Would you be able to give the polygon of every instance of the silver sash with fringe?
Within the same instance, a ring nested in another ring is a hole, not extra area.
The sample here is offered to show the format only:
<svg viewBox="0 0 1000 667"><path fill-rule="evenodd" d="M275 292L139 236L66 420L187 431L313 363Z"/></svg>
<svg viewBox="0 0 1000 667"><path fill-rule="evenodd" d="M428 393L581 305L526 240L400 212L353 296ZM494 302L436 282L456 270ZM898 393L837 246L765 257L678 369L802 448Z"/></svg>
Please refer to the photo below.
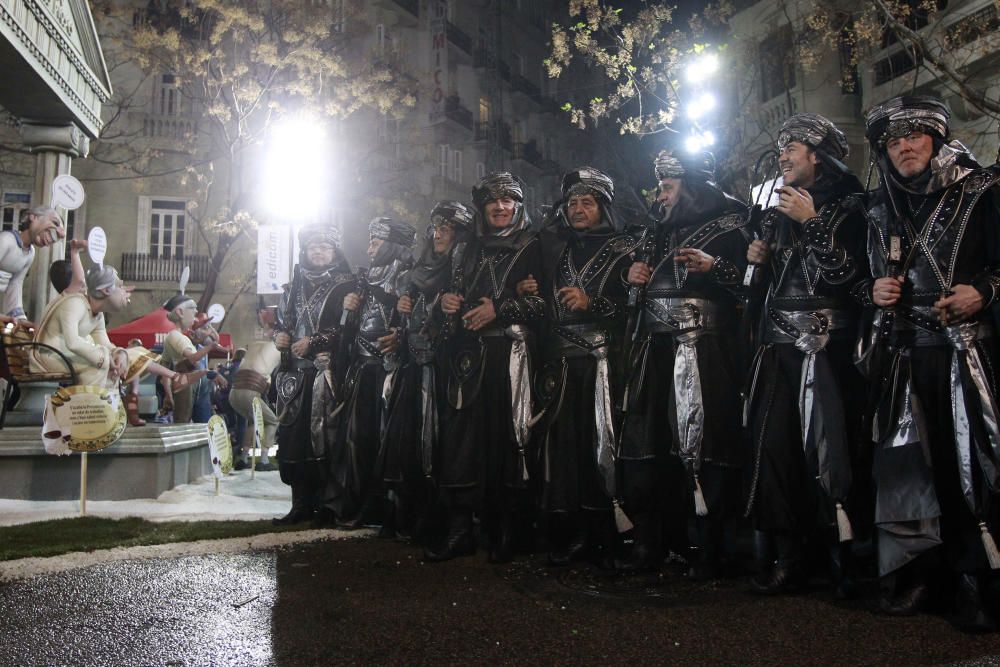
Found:
<svg viewBox="0 0 1000 667"><path fill-rule="evenodd" d="M603 479L608 497L614 499L617 493L615 472L616 464L615 437L613 423L613 406L610 393L610 380L607 353L607 348L602 346L591 351L597 362L594 400L596 436L596 453L597 463Z"/></svg>
<svg viewBox="0 0 1000 667"><path fill-rule="evenodd" d="M525 450L530 437L532 413L530 362L528 352L527 341L529 334L527 328L521 325L513 325L505 329L504 333L512 342L509 359L509 370L512 404L513 427L518 450L519 465L523 482L528 480L528 474Z"/></svg>
<svg viewBox="0 0 1000 667"><path fill-rule="evenodd" d="M853 320L841 310L821 309L806 311L788 311L771 308L769 312L769 322L773 329L793 338L796 349L804 354L800 378L799 398L798 402L801 434L806 461L814 471L824 491L836 505L837 521L841 541L852 539L850 524L842 504L850 490L852 477L845 431L845 416L834 373L827 357L822 354L830 339L830 331L846 327Z"/></svg>
<svg viewBox="0 0 1000 667"><path fill-rule="evenodd" d="M997 490L998 476L996 462L1000 457L1000 433L997 404L990 388L986 370L975 344L979 327L978 323L963 323L946 327L946 332L953 349L950 371L951 391L951 409L955 432L955 441L962 491L969 508L979 517L980 512L976 501L972 467L972 456L976 457L986 480L991 490ZM972 400L980 411L988 442L975 444L969 417L968 404ZM974 391L973 396L966 396L966 391Z"/></svg>
<svg viewBox="0 0 1000 667"><path fill-rule="evenodd" d="M421 404L422 416L421 439L421 454L423 473L430 477L433 473L433 455L436 448L438 431L437 416L437 403L434 368L433 363L427 363L422 366L421 375Z"/></svg>
<svg viewBox="0 0 1000 667"><path fill-rule="evenodd" d="M700 469L701 455L705 416L701 380L698 361L697 341L703 335L702 312L696 305L688 303L670 309L668 313L671 324L676 324L677 331L674 337L676 344L673 377L678 435L678 450L681 458L691 469L696 477Z"/></svg>

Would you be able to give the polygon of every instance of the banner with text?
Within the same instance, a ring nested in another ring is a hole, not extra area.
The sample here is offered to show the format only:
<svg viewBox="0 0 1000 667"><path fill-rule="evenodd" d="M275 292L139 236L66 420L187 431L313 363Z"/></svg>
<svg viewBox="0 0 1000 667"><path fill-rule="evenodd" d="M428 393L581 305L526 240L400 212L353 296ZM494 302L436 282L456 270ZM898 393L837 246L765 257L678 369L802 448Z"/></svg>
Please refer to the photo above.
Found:
<svg viewBox="0 0 1000 667"><path fill-rule="evenodd" d="M260 225L258 229L257 280L257 294L282 294L282 285L290 282L291 277L290 252L290 227L285 225Z"/></svg>
<svg viewBox="0 0 1000 667"><path fill-rule="evenodd" d="M448 92L448 76L447 39L448 9L446 0L437 0L432 6L432 17L430 21L431 51L431 60L432 84L430 122L435 122L444 120L446 110L446 99Z"/></svg>

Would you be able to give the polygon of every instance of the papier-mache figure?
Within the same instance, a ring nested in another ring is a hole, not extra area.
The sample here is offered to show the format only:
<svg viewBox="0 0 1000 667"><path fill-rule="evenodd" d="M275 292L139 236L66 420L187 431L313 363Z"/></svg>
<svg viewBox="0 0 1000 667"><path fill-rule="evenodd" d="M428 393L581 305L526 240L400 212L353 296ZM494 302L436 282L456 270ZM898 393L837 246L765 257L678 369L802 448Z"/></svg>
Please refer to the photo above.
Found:
<svg viewBox="0 0 1000 667"><path fill-rule="evenodd" d="M121 381L128 382L142 374L150 364L156 361L156 356L141 347L126 349L115 346L107 336L104 312L119 312L127 306L129 295L113 267L92 267L86 274L86 293L66 291L48 304L35 333L35 341L63 352L76 373L78 384L117 390ZM40 373L51 372L63 373L67 370L62 360L52 349L40 347L32 350L30 365L32 372ZM55 454L65 454L69 451L63 438L46 438L44 440L47 452ZM48 428L52 417L51 405L46 404L43 433L53 433L59 429ZM118 390L108 393L117 402L119 395Z"/></svg>
<svg viewBox="0 0 1000 667"><path fill-rule="evenodd" d="M92 267L86 274L86 293L63 293L49 304L42 317L35 335L35 341L63 351L75 370L79 384L113 388L122 380L129 381L143 372L150 362L155 362L157 357L142 347L125 349L115 346L107 335L104 312L120 312L127 306L129 296L113 266ZM31 369L35 372L65 372L65 366L55 353L45 348L36 348L31 355Z"/></svg>

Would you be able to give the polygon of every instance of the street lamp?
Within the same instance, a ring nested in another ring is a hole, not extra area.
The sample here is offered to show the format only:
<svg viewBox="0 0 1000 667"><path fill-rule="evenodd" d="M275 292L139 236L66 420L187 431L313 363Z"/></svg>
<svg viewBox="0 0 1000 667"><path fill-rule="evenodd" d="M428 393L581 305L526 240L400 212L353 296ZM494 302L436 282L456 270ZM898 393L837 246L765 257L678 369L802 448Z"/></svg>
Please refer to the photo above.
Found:
<svg viewBox="0 0 1000 667"><path fill-rule="evenodd" d="M293 215L298 223L315 217L323 204L329 182L327 135L324 125L317 119L304 116L293 116L277 122L271 129L262 172L263 178L261 192L265 207L274 215Z"/></svg>
<svg viewBox="0 0 1000 667"><path fill-rule="evenodd" d="M691 101L687 108L687 116L693 120L697 120L713 110L717 105L717 99L711 92L702 92L697 98Z"/></svg>
<svg viewBox="0 0 1000 667"><path fill-rule="evenodd" d="M715 143L715 135L710 131L696 132L688 136L685 142L685 149L692 154L712 147Z"/></svg>
<svg viewBox="0 0 1000 667"><path fill-rule="evenodd" d="M685 71L687 80L692 83L698 83L711 76L717 72L719 68L719 61L717 53L704 53L687 64Z"/></svg>

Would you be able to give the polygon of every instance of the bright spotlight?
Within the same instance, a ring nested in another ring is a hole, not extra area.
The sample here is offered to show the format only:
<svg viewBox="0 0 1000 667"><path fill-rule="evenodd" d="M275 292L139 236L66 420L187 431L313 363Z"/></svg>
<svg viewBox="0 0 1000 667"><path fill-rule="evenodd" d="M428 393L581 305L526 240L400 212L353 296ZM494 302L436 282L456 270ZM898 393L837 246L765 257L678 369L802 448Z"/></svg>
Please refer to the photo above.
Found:
<svg viewBox="0 0 1000 667"><path fill-rule="evenodd" d="M689 82L699 82L709 77L717 72L719 68L719 60L717 54L713 53L707 53L698 57L689 63L686 68L686 77Z"/></svg>
<svg viewBox="0 0 1000 667"><path fill-rule="evenodd" d="M699 133L695 133L687 137L685 141L685 147L688 152L695 153L709 148L715 144L715 137L713 133L709 131Z"/></svg>
<svg viewBox="0 0 1000 667"><path fill-rule="evenodd" d="M717 105L717 99L712 93L704 92L691 102L687 109L687 116L692 119L697 119L701 117L715 109Z"/></svg>
<svg viewBox="0 0 1000 667"><path fill-rule="evenodd" d="M274 214L287 213L294 210L297 218L315 215L323 204L329 181L328 166L328 152L325 127L316 119L298 115L280 121L272 127L265 158L262 193L266 207Z"/></svg>

